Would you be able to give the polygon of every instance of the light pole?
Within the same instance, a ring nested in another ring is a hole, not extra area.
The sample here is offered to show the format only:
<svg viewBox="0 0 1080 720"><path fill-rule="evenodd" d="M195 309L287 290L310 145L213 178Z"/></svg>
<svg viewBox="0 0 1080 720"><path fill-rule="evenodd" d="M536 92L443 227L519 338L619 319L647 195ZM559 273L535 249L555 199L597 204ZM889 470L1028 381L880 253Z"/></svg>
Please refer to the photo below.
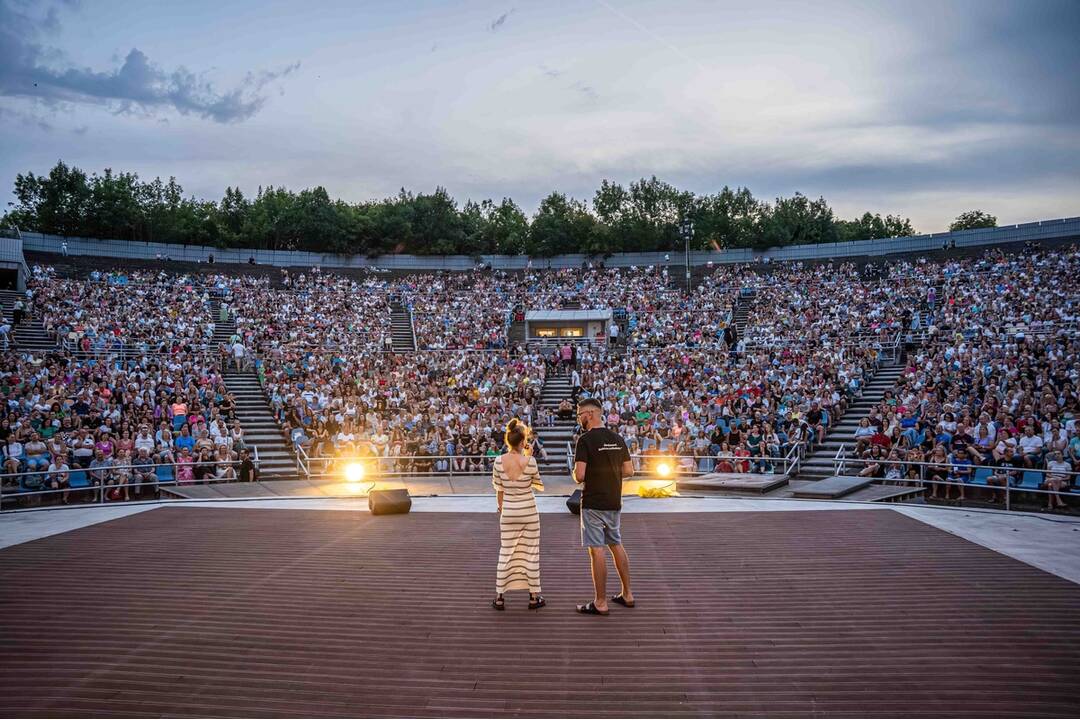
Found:
<svg viewBox="0 0 1080 720"><path fill-rule="evenodd" d="M693 236L694 229L693 220L686 218L681 222L680 231L685 243L685 265L687 292L688 298L691 293L691 273L689 256L690 248L690 242Z"/></svg>

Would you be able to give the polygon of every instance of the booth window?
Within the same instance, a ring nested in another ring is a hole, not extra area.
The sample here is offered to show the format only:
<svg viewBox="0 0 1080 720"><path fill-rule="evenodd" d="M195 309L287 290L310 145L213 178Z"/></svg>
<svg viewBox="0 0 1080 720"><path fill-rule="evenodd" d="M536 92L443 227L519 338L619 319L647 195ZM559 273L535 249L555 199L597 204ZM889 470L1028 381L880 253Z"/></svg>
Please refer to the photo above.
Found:
<svg viewBox="0 0 1080 720"><path fill-rule="evenodd" d="M557 332L555 328L537 328L535 331L535 336L545 338L553 338L557 336Z"/></svg>
<svg viewBox="0 0 1080 720"><path fill-rule="evenodd" d="M583 337L584 333L583 328L579 327L565 327L560 329L560 336L563 337L578 338Z"/></svg>

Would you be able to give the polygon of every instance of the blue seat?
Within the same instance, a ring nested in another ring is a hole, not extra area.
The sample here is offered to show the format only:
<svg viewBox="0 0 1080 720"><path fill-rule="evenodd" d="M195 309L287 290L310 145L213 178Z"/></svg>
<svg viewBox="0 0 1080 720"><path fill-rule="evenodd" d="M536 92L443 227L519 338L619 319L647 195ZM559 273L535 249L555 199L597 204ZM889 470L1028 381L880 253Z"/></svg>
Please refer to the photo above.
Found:
<svg viewBox="0 0 1080 720"><path fill-rule="evenodd" d="M19 481L19 492L33 492L43 490L45 481L43 473L27 473L20 474Z"/></svg>
<svg viewBox="0 0 1080 720"><path fill-rule="evenodd" d="M972 480L969 484L986 486L988 483L988 479L992 474L990 469L986 468L977 468L974 473Z"/></svg>
<svg viewBox="0 0 1080 720"><path fill-rule="evenodd" d="M76 489L86 488L92 486L85 471L81 470L72 470L69 475L69 488Z"/></svg>
<svg viewBox="0 0 1080 720"><path fill-rule="evenodd" d="M1031 471L1025 471L1018 487L1023 488L1038 489L1040 484L1043 482L1043 473Z"/></svg>
<svg viewBox="0 0 1080 720"><path fill-rule="evenodd" d="M166 464L155 467L155 473L158 479L159 484L171 483L175 482L175 477L172 464Z"/></svg>
<svg viewBox="0 0 1080 720"><path fill-rule="evenodd" d="M647 438L643 438L641 445L641 449L643 452L650 449L656 445L656 442L651 438L645 437Z"/></svg>

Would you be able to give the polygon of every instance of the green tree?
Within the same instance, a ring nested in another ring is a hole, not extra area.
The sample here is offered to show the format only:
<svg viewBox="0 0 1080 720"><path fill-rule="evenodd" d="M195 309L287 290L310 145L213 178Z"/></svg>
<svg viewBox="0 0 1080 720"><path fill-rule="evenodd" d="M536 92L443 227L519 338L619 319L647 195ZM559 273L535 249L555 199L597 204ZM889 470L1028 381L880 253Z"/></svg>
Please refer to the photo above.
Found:
<svg viewBox="0 0 1080 720"><path fill-rule="evenodd" d="M239 188L227 187L224 196L219 205L219 214L222 224L222 239L227 246L239 246L241 242L245 221L250 210L250 204Z"/></svg>
<svg viewBox="0 0 1080 720"><path fill-rule="evenodd" d="M46 176L36 176L32 173L17 175L14 188L17 201L14 212L25 228L32 229L45 233L67 236L85 235L92 236L85 224L86 209L90 198L90 190L85 173L77 168L69 167L59 160Z"/></svg>
<svg viewBox="0 0 1080 720"><path fill-rule="evenodd" d="M719 193L698 198L693 212L695 249L719 249L752 247L759 232L759 226L764 207L746 188L732 189L726 186Z"/></svg>
<svg viewBox="0 0 1080 720"><path fill-rule="evenodd" d="M892 215L888 215L884 218L879 214L872 214L867 212L859 218L851 221L837 220L838 240L845 241L868 240L910 236L915 234L910 219Z"/></svg>
<svg viewBox="0 0 1080 720"><path fill-rule="evenodd" d="M753 240L752 246L760 249L788 245L828 243L837 241L837 228L832 211L823 198L812 201L800 193L796 193L790 198L777 198L775 204L763 211L759 225L759 233Z"/></svg>
<svg viewBox="0 0 1080 720"><path fill-rule="evenodd" d="M954 231L981 228L992 228L997 227L997 218L981 210L972 210L960 214L949 227L949 231Z"/></svg>
<svg viewBox="0 0 1080 720"><path fill-rule="evenodd" d="M584 203L560 193L554 192L541 201L539 208L533 218L526 250L528 255L543 257L569 253L592 252L595 245L594 239L597 221L588 211Z"/></svg>
<svg viewBox="0 0 1080 720"><path fill-rule="evenodd" d="M545 198L531 221L512 199L468 201L461 207L442 186L429 194L413 194L403 188L395 197L352 204L331 198L323 186L295 192L283 187L260 187L252 200L238 188L227 187L220 201L213 202L188 196L175 177L144 182L134 173L106 170L91 176L60 161L46 175L18 174L13 185L15 198L2 222L45 233L238 247L344 253L486 254L490 253L548 255L577 252L599 255L628 251L682 250L681 221L695 221L695 249L762 248L792 244L884 238L914 234L909 218L868 212L850 221L838 220L823 198L812 201L800 193L768 203L756 200L748 189L724 187L716 193L695 196L653 176L622 185L603 180L588 206L557 191ZM961 215L952 228L995 226L996 219L979 210Z"/></svg>

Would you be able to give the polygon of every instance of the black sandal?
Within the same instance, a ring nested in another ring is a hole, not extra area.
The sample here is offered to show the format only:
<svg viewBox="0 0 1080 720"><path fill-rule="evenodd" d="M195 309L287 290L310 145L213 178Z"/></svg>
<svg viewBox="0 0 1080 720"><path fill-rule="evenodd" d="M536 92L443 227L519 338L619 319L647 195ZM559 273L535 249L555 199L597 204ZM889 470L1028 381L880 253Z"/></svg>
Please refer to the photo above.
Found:
<svg viewBox="0 0 1080 720"><path fill-rule="evenodd" d="M622 593L611 598L611 602L621 605L628 608L632 608L635 607L635 602L629 602L624 598Z"/></svg>
<svg viewBox="0 0 1080 720"><path fill-rule="evenodd" d="M530 598L529 604L528 606L530 610L533 610L541 608L545 606L546 602L542 595L538 595L534 598Z"/></svg>
<svg viewBox="0 0 1080 720"><path fill-rule="evenodd" d="M576 611L580 614L605 616L609 615L609 611L602 611L597 608L593 602L590 602L584 605L580 605L576 607Z"/></svg>
<svg viewBox="0 0 1080 720"><path fill-rule="evenodd" d="M500 596L492 601L492 607L496 610L501 611L505 611L505 602L504 598Z"/></svg>

